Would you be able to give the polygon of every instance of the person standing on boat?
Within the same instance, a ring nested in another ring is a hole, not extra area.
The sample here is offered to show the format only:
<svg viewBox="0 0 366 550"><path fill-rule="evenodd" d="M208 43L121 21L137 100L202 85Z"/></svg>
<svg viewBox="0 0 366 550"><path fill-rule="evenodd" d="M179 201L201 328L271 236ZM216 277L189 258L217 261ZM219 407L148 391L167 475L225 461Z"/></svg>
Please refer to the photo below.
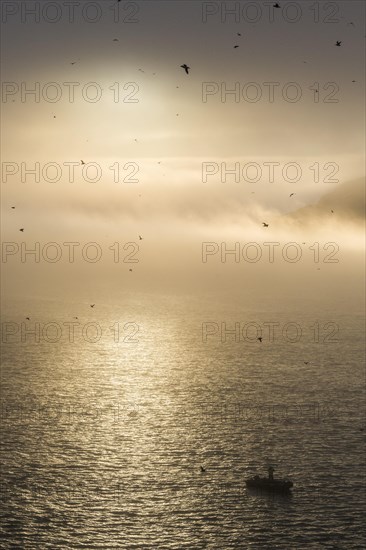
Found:
<svg viewBox="0 0 366 550"><path fill-rule="evenodd" d="M273 474L274 470L275 469L271 466L269 466L268 470L269 476L269 480L272 481L274 480Z"/></svg>

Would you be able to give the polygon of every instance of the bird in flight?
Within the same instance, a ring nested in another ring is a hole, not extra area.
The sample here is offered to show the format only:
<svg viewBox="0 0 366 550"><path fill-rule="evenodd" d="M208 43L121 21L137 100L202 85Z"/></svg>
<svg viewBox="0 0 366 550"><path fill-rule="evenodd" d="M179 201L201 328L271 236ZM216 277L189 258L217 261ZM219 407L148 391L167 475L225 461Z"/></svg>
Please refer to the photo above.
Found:
<svg viewBox="0 0 366 550"><path fill-rule="evenodd" d="M206 470L201 464L200 468L201 472L206 472Z"/></svg>
<svg viewBox="0 0 366 550"><path fill-rule="evenodd" d="M118 41L120 41L116 38L113 39L114 42Z"/></svg>
<svg viewBox="0 0 366 550"><path fill-rule="evenodd" d="M336 41L335 46L336 46L340 47L342 42L343 41Z"/></svg>
<svg viewBox="0 0 366 550"><path fill-rule="evenodd" d="M269 224L268 224L264 222L262 222L263 227L269 227Z"/></svg>
<svg viewBox="0 0 366 550"><path fill-rule="evenodd" d="M132 272L133 271L130 267L129 271Z"/></svg>
<svg viewBox="0 0 366 550"><path fill-rule="evenodd" d="M69 64L73 65L77 63L76 62L72 62Z"/></svg>
<svg viewBox="0 0 366 550"><path fill-rule="evenodd" d="M30 320L30 317L26 317L26 320Z"/></svg>
<svg viewBox="0 0 366 550"><path fill-rule="evenodd" d="M238 45L235 45L234 48L235 49L239 47Z"/></svg>
<svg viewBox="0 0 366 550"><path fill-rule="evenodd" d="M11 206L12 209L15 209L15 206Z"/></svg>
<svg viewBox="0 0 366 550"><path fill-rule="evenodd" d="M20 232L24 232L24 228L20 228L19 230Z"/></svg>
<svg viewBox="0 0 366 550"><path fill-rule="evenodd" d="M334 213L334 210L331 210L331 213Z"/></svg>
<svg viewBox="0 0 366 550"><path fill-rule="evenodd" d="M142 236L139 235L139 240L143 240Z"/></svg>
<svg viewBox="0 0 366 550"><path fill-rule="evenodd" d="M295 193L292 193L288 196L292 197Z"/></svg>
<svg viewBox="0 0 366 550"><path fill-rule="evenodd" d="M241 36L241 33L237 33L237 36Z"/></svg>
<svg viewBox="0 0 366 550"><path fill-rule="evenodd" d="M262 339L262 337L258 337L257 340L261 342L262 342L263 337Z"/></svg>
<svg viewBox="0 0 366 550"><path fill-rule="evenodd" d="M91 304L90 307L93 308L95 307L95 304Z"/></svg>
<svg viewBox="0 0 366 550"><path fill-rule="evenodd" d="M277 3L272 6L275 8L280 8L280 5Z"/></svg>
<svg viewBox="0 0 366 550"><path fill-rule="evenodd" d="M304 364L307 365L309 364L309 361L304 361Z"/></svg>
<svg viewBox="0 0 366 550"><path fill-rule="evenodd" d="M84 165L85 165L85 163L82 159L81 161L81 164Z"/></svg>
<svg viewBox="0 0 366 550"><path fill-rule="evenodd" d="M74 319L78 320L78 319L77 315L75 318L74 316Z"/></svg>
<svg viewBox="0 0 366 550"><path fill-rule="evenodd" d="M187 64L182 64L180 67L184 69L187 75L188 73L189 75L189 71L190 67L188 66L187 65Z"/></svg>

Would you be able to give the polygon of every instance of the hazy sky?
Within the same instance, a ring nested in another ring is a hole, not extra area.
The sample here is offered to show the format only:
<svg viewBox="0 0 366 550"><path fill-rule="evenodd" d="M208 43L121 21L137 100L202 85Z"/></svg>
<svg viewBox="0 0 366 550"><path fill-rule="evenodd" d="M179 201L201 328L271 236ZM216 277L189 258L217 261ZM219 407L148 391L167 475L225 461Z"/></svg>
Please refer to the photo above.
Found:
<svg viewBox="0 0 366 550"><path fill-rule="evenodd" d="M41 4L38 20L28 12L37 2L2 2L2 197L3 241L33 246L35 242L97 242L105 253L98 265L80 260L74 264L22 261L17 253L2 264L4 275L3 290L11 294L24 290L23 280L27 279L27 293L53 292L53 280L66 292L65 273L76 290L89 285L95 279L118 286L120 282L131 291L185 283L193 292L223 269L223 277L238 266L230 262L201 263L202 242L306 242L338 242L353 261L330 266L342 282L345 271L360 263L363 225L360 216L365 160L365 71L365 3L361 1L333 2L279 2L281 8L273 8L274 2L205 2L173 1L99 2L75 2L72 16L66 2L52 2L47 12ZM129 273L129 264L110 265L108 247L115 242L138 242L138 262ZM306 224L301 211L342 185L341 191L320 208L306 211ZM269 266L282 272L284 280L291 277L288 264ZM245 275L258 283L261 265ZM40 182L25 170L34 168L39 163ZM24 93L39 86L39 97ZM238 173L223 177L225 167ZM239 285L241 274L236 270L233 280ZM74 161L74 176L71 182L69 168ZM185 63L190 67L188 76L180 66ZM263 265L263 282L268 272L268 265ZM347 199L348 209L342 212L342 202ZM114 179L119 165L119 182ZM314 275L314 263L308 267Z"/></svg>

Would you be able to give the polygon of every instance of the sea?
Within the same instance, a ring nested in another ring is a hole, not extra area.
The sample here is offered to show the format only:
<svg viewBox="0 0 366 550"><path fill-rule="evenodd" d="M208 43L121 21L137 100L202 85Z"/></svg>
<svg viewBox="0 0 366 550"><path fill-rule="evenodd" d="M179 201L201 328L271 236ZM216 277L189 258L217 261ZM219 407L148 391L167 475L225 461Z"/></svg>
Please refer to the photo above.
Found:
<svg viewBox="0 0 366 550"><path fill-rule="evenodd" d="M361 303L357 310L278 307L275 303L266 308L215 296L143 294L108 300L32 299L4 302L2 320L1 419L1 549L152 549L156 550L245 549L336 549L353 550L365 548L365 438L364 317ZM288 478L295 484L289 494L246 489L245 479L254 475L267 476L269 466L273 466L275 478Z"/></svg>

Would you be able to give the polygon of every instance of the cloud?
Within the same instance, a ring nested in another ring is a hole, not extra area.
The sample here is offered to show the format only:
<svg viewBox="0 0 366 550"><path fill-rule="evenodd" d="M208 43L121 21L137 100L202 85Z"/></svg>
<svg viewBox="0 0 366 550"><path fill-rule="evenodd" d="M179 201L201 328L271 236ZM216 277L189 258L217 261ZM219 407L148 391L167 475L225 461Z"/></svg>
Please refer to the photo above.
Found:
<svg viewBox="0 0 366 550"><path fill-rule="evenodd" d="M317 223L332 214L341 221L345 221L349 223L359 223L365 220L365 180L361 178L355 180L342 183L334 189L322 196L316 204L309 205L294 212L289 217L303 224L308 224Z"/></svg>

